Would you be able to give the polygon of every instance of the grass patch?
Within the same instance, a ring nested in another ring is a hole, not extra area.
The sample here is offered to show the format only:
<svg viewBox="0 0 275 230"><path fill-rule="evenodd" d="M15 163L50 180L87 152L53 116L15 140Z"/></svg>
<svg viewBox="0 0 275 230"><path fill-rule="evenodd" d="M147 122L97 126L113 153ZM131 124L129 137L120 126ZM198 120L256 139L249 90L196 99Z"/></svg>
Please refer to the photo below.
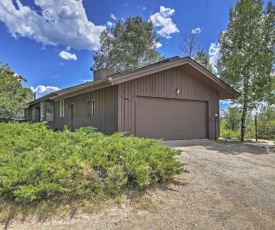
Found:
<svg viewBox="0 0 275 230"><path fill-rule="evenodd" d="M134 190L141 191L171 181L174 175L185 171L184 164L178 162L175 158L180 152L164 146L158 140L137 138L132 136L124 137L122 133L117 133L107 136L97 132L91 127L80 128L74 132L54 132L48 129L44 123L31 124L27 123L0 123L0 214L0 221L6 219L26 213L49 213L49 207L54 212L59 209L67 209L74 210L73 206L93 207L91 203L96 204L105 199L118 197L118 195L128 190Z"/></svg>

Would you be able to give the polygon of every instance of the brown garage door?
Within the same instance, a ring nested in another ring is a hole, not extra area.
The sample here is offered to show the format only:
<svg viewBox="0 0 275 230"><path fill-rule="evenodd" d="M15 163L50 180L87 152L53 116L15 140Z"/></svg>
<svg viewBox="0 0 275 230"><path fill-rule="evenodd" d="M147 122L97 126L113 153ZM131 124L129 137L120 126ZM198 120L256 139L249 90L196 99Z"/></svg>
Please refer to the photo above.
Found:
<svg viewBox="0 0 275 230"><path fill-rule="evenodd" d="M137 136L142 137L162 139L169 140L192 139L199 138L208 138L207 131L207 102L199 101L183 100L159 98L142 97L138 97L137 101L136 116L136 124Z"/></svg>

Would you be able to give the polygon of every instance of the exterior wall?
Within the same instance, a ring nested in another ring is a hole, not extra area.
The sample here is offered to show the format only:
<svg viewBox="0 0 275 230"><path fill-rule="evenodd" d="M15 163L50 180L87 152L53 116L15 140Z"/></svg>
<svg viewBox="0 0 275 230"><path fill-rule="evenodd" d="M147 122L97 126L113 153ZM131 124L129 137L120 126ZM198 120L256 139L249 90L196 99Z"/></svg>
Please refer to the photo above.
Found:
<svg viewBox="0 0 275 230"><path fill-rule="evenodd" d="M219 99L218 94L201 83L190 75L186 73L179 67L177 67L130 81L120 84L118 88L118 131L125 131L134 135L136 135L136 102L138 96L143 96L178 99L182 99L204 101L208 102L208 127L209 139L214 139L219 137L219 121L215 117L215 113L217 113L219 118ZM179 89L179 94L176 94L176 89Z"/></svg>
<svg viewBox="0 0 275 230"><path fill-rule="evenodd" d="M27 113L26 111L27 116L26 117L28 121L33 122L40 122L41 120L41 114L43 118L43 120L46 120L46 114L45 103L47 102L51 102L55 103L53 101L47 100L48 101L43 101L44 105L44 109L41 108L41 103L37 103L31 106L27 109L26 108ZM54 128L55 126L55 120L51 121L47 121L48 125L50 128ZM33 115L33 108L35 112L34 118ZM43 116L41 113L43 112Z"/></svg>
<svg viewBox="0 0 275 230"><path fill-rule="evenodd" d="M96 128L100 131L106 134L112 134L118 130L117 125L117 86L113 86L81 94L64 100L64 118L60 118L60 101L55 101L55 127L59 130L63 130L65 124L69 129L73 130L85 126L92 126ZM95 115L88 114L88 106L87 104L90 99L90 101L95 100ZM72 116L74 117L72 120Z"/></svg>
<svg viewBox="0 0 275 230"><path fill-rule="evenodd" d="M38 104L35 104L31 106L26 110L28 110L27 115L28 115L27 117L28 121L33 122L39 122L40 120L40 103L36 103ZM34 117L32 116L33 112L32 112L34 108L35 112L35 116Z"/></svg>

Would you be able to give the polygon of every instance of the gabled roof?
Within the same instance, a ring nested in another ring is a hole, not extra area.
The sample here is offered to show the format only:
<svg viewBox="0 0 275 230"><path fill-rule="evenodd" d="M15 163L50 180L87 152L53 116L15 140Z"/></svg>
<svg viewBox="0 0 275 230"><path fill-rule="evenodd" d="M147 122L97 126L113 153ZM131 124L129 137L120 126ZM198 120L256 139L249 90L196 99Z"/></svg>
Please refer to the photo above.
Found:
<svg viewBox="0 0 275 230"><path fill-rule="evenodd" d="M169 58L156 63L138 69L133 71L126 71L112 74L101 80L86 83L72 87L62 90L57 91L44 96L29 103L30 105L46 100L51 99L56 101L75 96L84 93L106 87L119 84L142 77L162 71L177 67L180 68L191 75L193 77L202 82L207 86L215 91L219 94L219 99L232 99L236 97L239 93L231 87L209 71L189 57L182 58L176 57Z"/></svg>
<svg viewBox="0 0 275 230"><path fill-rule="evenodd" d="M219 93L220 99L232 99L236 97L239 93L219 78L215 75L208 71L208 70L189 57L181 58L177 57L170 58L154 64L132 71L121 74L119 73L107 77L112 79L111 80L112 85L121 84L121 83L136 79L144 76L167 70L173 68L178 67L182 68L185 72L190 73L191 76L202 82L210 88L214 90Z"/></svg>

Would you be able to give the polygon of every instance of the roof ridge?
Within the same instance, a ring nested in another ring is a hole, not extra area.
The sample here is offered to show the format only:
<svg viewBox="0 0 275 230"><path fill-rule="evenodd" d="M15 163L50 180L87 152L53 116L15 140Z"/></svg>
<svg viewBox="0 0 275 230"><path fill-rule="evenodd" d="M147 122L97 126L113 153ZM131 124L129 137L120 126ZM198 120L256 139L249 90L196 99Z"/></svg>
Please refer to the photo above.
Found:
<svg viewBox="0 0 275 230"><path fill-rule="evenodd" d="M132 73L139 71L143 69L145 69L153 66L158 65L172 61L175 61L181 59L179 56L175 56L170 58L164 59L162 60L145 66L138 68L134 70L126 70L112 74L107 76L108 77L117 77L125 74Z"/></svg>

